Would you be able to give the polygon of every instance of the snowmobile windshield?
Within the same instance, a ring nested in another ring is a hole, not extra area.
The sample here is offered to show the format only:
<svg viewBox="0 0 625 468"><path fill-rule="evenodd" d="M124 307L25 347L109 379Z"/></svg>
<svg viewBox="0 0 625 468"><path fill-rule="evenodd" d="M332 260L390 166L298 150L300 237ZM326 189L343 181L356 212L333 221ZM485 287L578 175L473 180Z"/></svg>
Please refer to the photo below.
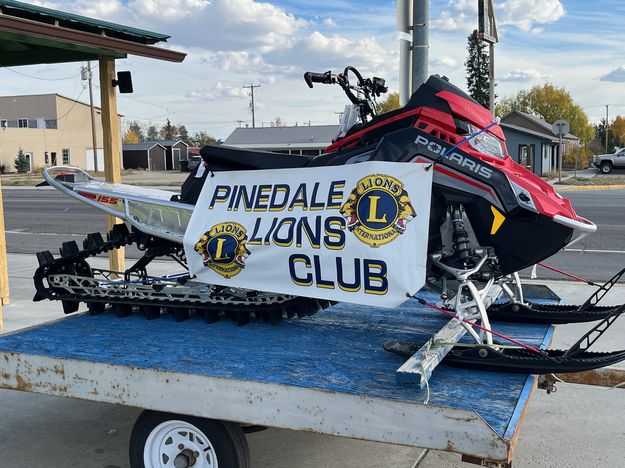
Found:
<svg viewBox="0 0 625 468"><path fill-rule="evenodd" d="M490 156L497 157L502 159L506 157L503 145L498 138L486 132L479 133L480 129L468 123L469 127L469 131L471 135L479 134L468 141L472 148L479 152Z"/></svg>

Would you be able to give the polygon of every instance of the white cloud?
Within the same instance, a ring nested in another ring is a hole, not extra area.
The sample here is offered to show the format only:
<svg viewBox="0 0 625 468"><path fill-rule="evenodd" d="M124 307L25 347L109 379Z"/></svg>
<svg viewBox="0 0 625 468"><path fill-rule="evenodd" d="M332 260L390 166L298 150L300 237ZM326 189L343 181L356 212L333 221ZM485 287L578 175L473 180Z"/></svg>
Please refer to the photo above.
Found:
<svg viewBox="0 0 625 468"><path fill-rule="evenodd" d="M499 81L506 82L527 82L538 81L548 79L552 76L551 75L543 74L534 68L529 69L515 69L507 73L502 77L499 78Z"/></svg>
<svg viewBox="0 0 625 468"><path fill-rule="evenodd" d="M448 56L443 55L441 56L436 56L430 63L436 67L451 68L456 68L459 64L458 60Z"/></svg>
<svg viewBox="0 0 625 468"><path fill-rule="evenodd" d="M324 25L329 28L335 28L338 26L334 19L328 17L323 20L323 25Z"/></svg>
<svg viewBox="0 0 625 468"><path fill-rule="evenodd" d="M496 3L495 7L498 26L512 26L523 31L537 33L543 30L538 25L543 25L557 21L565 15L565 10L560 0L507 0ZM431 22L432 27L444 31L471 31L477 28L477 3L473 0L450 0L448 9L443 11L438 18Z"/></svg>
<svg viewBox="0 0 625 468"><path fill-rule="evenodd" d="M185 97L197 100L207 100L211 101L226 98L237 98L248 97L248 92L240 86L226 86L219 81L217 81L214 85L206 86L198 86L193 90L186 93Z"/></svg>
<svg viewBox="0 0 625 468"><path fill-rule="evenodd" d="M600 81L609 82L625 82L625 65L619 67L600 77Z"/></svg>
<svg viewBox="0 0 625 468"><path fill-rule="evenodd" d="M498 15L498 24L503 26L507 25L511 25L523 31L528 32L535 30L540 31L535 25L543 25L557 21L565 15L565 9L560 0L507 0L496 7Z"/></svg>

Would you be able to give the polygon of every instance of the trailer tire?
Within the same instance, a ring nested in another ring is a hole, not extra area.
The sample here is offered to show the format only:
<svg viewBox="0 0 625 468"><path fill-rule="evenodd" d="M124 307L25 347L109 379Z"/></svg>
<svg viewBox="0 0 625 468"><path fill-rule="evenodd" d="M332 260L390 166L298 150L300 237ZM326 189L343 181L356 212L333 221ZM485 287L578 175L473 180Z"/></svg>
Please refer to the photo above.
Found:
<svg viewBox="0 0 625 468"><path fill-rule="evenodd" d="M217 420L146 410L141 413L133 428L129 445L130 467L135 468L158 468L162 466L175 466L168 463L172 457L182 463L176 466L185 466L185 460L188 466L200 468L250 468L249 449L244 432L238 424Z"/></svg>

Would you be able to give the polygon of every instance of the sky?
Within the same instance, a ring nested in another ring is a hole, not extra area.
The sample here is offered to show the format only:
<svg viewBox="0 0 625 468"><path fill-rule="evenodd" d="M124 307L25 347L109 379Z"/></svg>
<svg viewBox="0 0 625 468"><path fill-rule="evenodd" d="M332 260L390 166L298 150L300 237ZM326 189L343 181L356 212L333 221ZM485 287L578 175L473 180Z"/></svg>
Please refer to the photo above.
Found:
<svg viewBox="0 0 625 468"><path fill-rule="evenodd" d="M191 132L204 131L218 138L225 138L242 121L251 125L248 91L242 85L260 84L255 93L257 125L268 125L278 115L285 124L335 124L347 100L337 86L316 86L311 91L302 80L304 71L338 71L351 64L367 75L385 77L391 90L398 90L399 50L395 1L379 0L102 0L48 0L31 2L48 7L171 35L161 46L186 52L188 56L181 65L133 56L117 62L117 70L131 70L135 92L131 95L119 95L119 111L128 119L159 127L169 118L175 124L183 123ZM547 81L566 88L595 123L605 115L605 105L610 104L610 115L625 114L625 51L624 42L625 2L620 0L499 0L495 2L500 41L496 49L497 95L502 97ZM477 24L477 0L430 0L430 21L429 73L445 75L459 87L466 88L464 68L467 37ZM80 78L80 63L0 68L1 95L9 95L57 92L73 98L89 100Z"/></svg>

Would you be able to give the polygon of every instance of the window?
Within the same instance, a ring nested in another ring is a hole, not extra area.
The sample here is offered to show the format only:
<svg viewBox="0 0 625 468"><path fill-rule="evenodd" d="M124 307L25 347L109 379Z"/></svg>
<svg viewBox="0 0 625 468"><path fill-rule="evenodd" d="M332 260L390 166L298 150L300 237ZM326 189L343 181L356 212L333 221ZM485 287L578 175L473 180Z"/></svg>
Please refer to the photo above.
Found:
<svg viewBox="0 0 625 468"><path fill-rule="evenodd" d="M69 165L70 161L70 150L68 149L63 149L62 152L62 164L65 165Z"/></svg>
<svg viewBox="0 0 625 468"><path fill-rule="evenodd" d="M8 126L8 121L5 119L0 119L0 128L7 128Z"/></svg>
<svg viewBox="0 0 625 468"><path fill-rule="evenodd" d="M44 162L46 165L49 164L49 154L50 153L46 152L44 154Z"/></svg>
<svg viewBox="0 0 625 468"><path fill-rule="evenodd" d="M18 128L28 128L28 119L26 118L22 118L18 119Z"/></svg>

